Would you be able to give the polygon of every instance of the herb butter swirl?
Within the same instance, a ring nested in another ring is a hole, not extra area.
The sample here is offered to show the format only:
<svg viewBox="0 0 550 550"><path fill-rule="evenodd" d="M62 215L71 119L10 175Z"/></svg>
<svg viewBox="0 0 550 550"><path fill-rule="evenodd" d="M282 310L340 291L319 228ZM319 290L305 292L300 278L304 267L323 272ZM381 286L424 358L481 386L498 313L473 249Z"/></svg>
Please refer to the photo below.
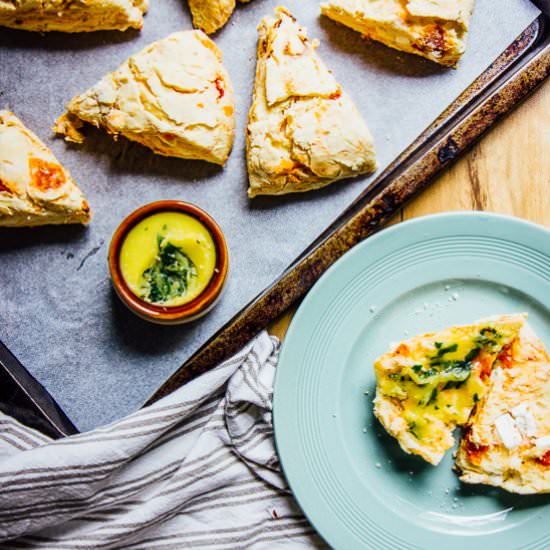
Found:
<svg viewBox="0 0 550 550"><path fill-rule="evenodd" d="M215 244L207 228L194 217L178 212L162 212L147 217L130 230L122 245L120 255L120 266L123 278L130 289L136 296L149 303L167 306L178 306L190 302L201 294L206 288L214 273L217 257Z"/></svg>

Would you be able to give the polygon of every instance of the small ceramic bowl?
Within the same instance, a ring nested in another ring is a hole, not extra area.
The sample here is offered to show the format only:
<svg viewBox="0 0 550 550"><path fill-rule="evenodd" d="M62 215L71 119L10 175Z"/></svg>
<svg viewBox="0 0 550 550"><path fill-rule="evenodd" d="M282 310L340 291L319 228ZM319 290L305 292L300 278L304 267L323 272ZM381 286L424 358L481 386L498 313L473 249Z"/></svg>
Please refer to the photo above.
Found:
<svg viewBox="0 0 550 550"><path fill-rule="evenodd" d="M144 319L159 324L173 325L190 322L204 315L214 307L220 297L226 281L229 265L227 245L223 233L213 218L204 211L196 206L182 201L170 200L165 200L148 204L138 209L124 219L115 232L110 245L108 259L111 278L115 291L126 306L133 312ZM161 212L180 212L193 217L203 224L209 232L216 246L217 258L214 274L207 286L198 297L187 303L176 306L166 306L151 304L141 299L132 292L123 278L120 266L120 251L127 234L134 226L145 218Z"/></svg>

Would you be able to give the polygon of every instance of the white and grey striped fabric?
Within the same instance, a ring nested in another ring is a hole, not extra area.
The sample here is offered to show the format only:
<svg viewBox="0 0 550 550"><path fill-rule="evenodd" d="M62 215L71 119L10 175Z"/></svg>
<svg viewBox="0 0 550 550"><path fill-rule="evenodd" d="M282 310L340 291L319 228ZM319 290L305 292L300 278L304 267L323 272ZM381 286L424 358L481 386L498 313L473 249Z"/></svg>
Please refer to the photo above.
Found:
<svg viewBox="0 0 550 550"><path fill-rule="evenodd" d="M54 441L6 416L0 418L0 548L81 549L111 548L158 549L206 548L211 549L307 548L324 546L293 501L280 470L274 446L271 419L272 387L279 345L276 339L263 333L236 356L155 404L113 424L82 434Z"/></svg>

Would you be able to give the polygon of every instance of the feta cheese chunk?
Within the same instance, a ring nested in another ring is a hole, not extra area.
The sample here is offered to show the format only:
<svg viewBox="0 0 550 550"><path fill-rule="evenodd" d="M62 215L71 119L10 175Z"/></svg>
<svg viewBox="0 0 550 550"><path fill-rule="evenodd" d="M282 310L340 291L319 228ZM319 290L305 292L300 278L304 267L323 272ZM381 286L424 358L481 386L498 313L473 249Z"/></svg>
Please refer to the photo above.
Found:
<svg viewBox="0 0 550 550"><path fill-rule="evenodd" d="M530 410L527 402L522 402L511 410L511 413L516 420L516 424L519 429L523 434L527 436L532 437L536 436L536 423L534 418Z"/></svg>
<svg viewBox="0 0 550 550"><path fill-rule="evenodd" d="M514 420L509 413L505 413L496 419L495 426L497 432L502 442L507 449L512 449L518 446L522 443L522 438Z"/></svg>

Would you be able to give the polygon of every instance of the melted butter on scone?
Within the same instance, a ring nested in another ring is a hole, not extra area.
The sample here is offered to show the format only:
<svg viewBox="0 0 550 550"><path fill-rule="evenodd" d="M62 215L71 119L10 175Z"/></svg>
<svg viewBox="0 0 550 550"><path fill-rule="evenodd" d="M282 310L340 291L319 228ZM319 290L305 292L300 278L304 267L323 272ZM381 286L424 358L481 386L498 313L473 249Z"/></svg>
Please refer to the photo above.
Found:
<svg viewBox="0 0 550 550"><path fill-rule="evenodd" d="M461 475L460 480L469 483L482 483L496 486L512 492L526 494L550 492L550 359L543 344L526 324L522 329L518 338L498 356L491 378L489 390L477 406L467 426L456 457L456 468Z"/></svg>
<svg viewBox="0 0 550 550"><path fill-rule="evenodd" d="M455 66L464 52L468 29L474 5L474 0L329 0L321 5L322 14L361 33L365 36L398 50L419 55L446 66Z"/></svg>
<svg viewBox="0 0 550 550"><path fill-rule="evenodd" d="M503 315L478 322L472 325L455 327L436 333L422 335L403 342L377 360L374 365L377 378L377 392L375 400L375 414L389 433L395 437L406 452L418 454L432 464L437 464L454 442L452 433L455 427L465 425L473 408L482 398L487 388L493 364L501 350L515 339L525 320L525 315Z"/></svg>
<svg viewBox="0 0 550 550"><path fill-rule="evenodd" d="M233 87L222 63L222 54L213 41L200 31L182 31L153 43L131 57L116 70L103 78L89 90L73 99L67 106L67 113L58 120L54 129L71 141L82 142L84 138L79 130L84 121L103 128L115 136L121 135L145 145L158 154L189 159L199 159L223 165L232 147L235 123Z"/></svg>
<svg viewBox="0 0 550 550"><path fill-rule="evenodd" d="M309 40L305 31L285 8L277 8L276 18L265 17L259 27L258 57L253 101L249 116L247 132L247 152L249 179L249 197L268 193L272 195L307 191L325 186L335 181L375 170L376 163L372 137L360 114L315 51L316 43Z"/></svg>

